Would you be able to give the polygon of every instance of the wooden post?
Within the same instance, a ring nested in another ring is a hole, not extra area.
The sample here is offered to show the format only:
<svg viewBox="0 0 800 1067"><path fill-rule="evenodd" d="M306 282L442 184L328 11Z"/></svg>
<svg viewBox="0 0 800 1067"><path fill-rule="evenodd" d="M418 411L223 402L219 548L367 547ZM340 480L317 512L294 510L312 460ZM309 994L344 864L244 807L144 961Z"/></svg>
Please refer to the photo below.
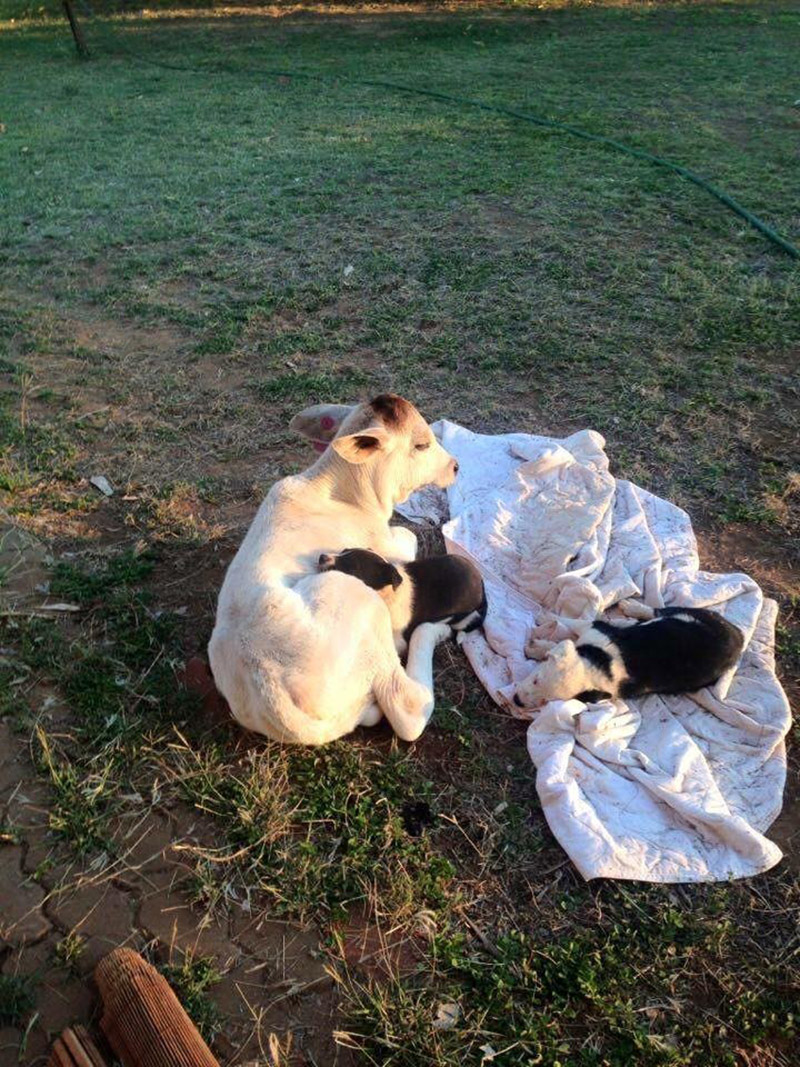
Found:
<svg viewBox="0 0 800 1067"><path fill-rule="evenodd" d="M71 29L79 57L84 60L90 57L89 50L84 37L83 32L76 18L72 5L71 0L63 0L63 6L70 24Z"/></svg>
<svg viewBox="0 0 800 1067"><path fill-rule="evenodd" d="M107 1067L107 1064L86 1030L80 1025L64 1030L53 1046L47 1067Z"/></svg>
<svg viewBox="0 0 800 1067"><path fill-rule="evenodd" d="M164 977L137 953L127 948L120 948L113 951L96 965L94 976L104 1004L100 1026L113 1051L125 1067L220 1067L217 1061L184 1010Z"/></svg>

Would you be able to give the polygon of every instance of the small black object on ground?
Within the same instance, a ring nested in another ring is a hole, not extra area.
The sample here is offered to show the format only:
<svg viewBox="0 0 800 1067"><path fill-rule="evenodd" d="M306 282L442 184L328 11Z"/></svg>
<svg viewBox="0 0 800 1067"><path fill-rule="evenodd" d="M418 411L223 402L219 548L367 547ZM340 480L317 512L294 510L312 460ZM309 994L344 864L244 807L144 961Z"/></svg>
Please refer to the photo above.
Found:
<svg viewBox="0 0 800 1067"><path fill-rule="evenodd" d="M402 817L404 828L411 836L418 837L426 827L431 826L434 821L434 816L427 802L421 801L405 803L402 808Z"/></svg>

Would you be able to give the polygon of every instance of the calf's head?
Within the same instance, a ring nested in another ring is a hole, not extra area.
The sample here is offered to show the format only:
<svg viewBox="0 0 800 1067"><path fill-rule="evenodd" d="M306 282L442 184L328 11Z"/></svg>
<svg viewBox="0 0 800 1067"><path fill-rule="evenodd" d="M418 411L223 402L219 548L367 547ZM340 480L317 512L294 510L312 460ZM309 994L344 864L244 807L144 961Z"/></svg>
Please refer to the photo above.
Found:
<svg viewBox="0 0 800 1067"><path fill-rule="evenodd" d="M438 442L425 420L410 402L394 394L381 394L368 403L347 407L339 405L317 405L300 413L292 420L290 427L319 443L330 442L330 450L350 467L357 480L370 482L379 498L392 506L404 500L417 489L430 484L445 488L453 483L458 470L458 463Z"/></svg>

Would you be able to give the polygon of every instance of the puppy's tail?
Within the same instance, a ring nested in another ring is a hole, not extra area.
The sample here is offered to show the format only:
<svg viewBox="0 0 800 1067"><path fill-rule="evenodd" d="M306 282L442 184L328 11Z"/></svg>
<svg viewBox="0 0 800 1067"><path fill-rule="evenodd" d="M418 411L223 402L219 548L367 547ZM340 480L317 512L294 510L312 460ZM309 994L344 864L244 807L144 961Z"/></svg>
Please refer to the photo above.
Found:
<svg viewBox="0 0 800 1067"><path fill-rule="evenodd" d="M479 628L483 625L488 609L488 602L484 591L481 602L478 608L464 613L452 616L449 621L453 630L462 633L469 633Z"/></svg>

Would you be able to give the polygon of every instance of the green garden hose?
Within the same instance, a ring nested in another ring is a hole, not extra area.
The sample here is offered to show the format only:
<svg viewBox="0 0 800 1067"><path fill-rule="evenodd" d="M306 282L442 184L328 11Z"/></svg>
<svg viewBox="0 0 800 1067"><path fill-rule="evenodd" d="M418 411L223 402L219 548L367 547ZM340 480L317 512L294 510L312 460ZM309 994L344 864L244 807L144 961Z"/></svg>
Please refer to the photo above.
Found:
<svg viewBox="0 0 800 1067"><path fill-rule="evenodd" d="M793 258L800 259L800 250L766 223L721 189L689 169L664 158L640 149L632 148L610 137L590 133L572 125L542 118L502 106L431 90L406 86L390 82L359 79L356 84L387 88L399 92L420 95L496 113L524 121L537 126L566 133L581 139L613 148L631 156L672 171L703 189L747 222Z"/></svg>
<svg viewBox="0 0 800 1067"><path fill-rule="evenodd" d="M422 96L461 106L491 112L618 150L630 156L671 171L700 187L744 220L792 258L800 260L800 250L761 219L724 191L690 169L647 151L628 146L610 137L591 133L569 124L536 116L511 108L429 89L405 85L383 80L334 77L339 81L411 95ZM286 70L239 68L235 72L260 76L294 78L308 80L333 80L334 76ZM198 68L162 62L132 52L123 46L120 50L140 62L169 69L194 73L209 73L213 68ZM222 69L214 73L233 73L234 71Z"/></svg>

